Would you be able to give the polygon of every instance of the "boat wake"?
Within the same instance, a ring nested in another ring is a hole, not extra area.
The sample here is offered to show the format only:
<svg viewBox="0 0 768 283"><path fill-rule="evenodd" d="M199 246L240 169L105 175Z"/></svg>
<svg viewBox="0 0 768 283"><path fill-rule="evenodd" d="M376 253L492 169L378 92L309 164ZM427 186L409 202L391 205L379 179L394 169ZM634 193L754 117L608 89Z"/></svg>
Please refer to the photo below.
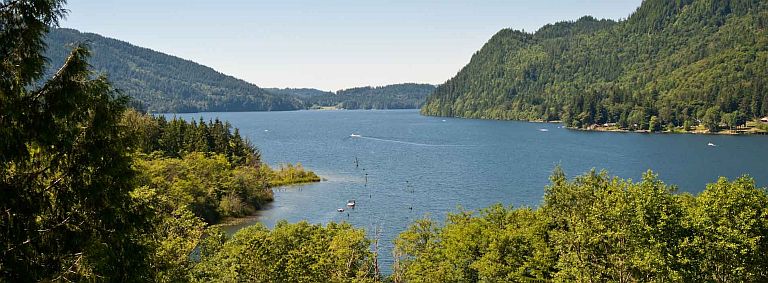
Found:
<svg viewBox="0 0 768 283"><path fill-rule="evenodd" d="M396 140L380 138L364 136L357 134L351 134L350 137L353 138L372 140L376 141L394 143L426 147L470 147L473 145L465 145L443 144L428 144Z"/></svg>

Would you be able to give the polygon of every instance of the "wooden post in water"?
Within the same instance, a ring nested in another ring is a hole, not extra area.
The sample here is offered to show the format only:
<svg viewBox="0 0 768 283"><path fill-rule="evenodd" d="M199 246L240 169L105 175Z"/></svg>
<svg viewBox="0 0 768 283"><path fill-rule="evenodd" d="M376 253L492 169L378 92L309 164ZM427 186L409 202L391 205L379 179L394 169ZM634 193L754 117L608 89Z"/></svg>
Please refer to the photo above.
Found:
<svg viewBox="0 0 768 283"><path fill-rule="evenodd" d="M379 242L381 235L381 226L377 224L375 229L374 244L374 258L375 280L377 282L379 282L380 270L378 261L379 249Z"/></svg>
<svg viewBox="0 0 768 283"><path fill-rule="evenodd" d="M411 203L409 207L409 210L412 211L413 209L414 196L413 195L413 190L408 180L406 180L406 189L410 194L411 192Z"/></svg>

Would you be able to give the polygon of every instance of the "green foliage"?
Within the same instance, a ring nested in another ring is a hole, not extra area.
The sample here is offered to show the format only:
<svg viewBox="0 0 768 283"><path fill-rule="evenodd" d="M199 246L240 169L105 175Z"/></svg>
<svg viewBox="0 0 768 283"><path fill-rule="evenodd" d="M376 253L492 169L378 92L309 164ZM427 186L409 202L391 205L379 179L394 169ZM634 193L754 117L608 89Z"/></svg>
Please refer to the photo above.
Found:
<svg viewBox="0 0 768 283"><path fill-rule="evenodd" d="M208 282L214 281L233 282L373 282L376 275L373 263L374 254L370 250L370 241L366 239L364 231L352 228L350 224L339 224L331 223L324 227L301 222L294 224L279 222L272 231L259 224L246 228L238 232L215 253L203 256L199 264L194 267L192 275L193 281Z"/></svg>
<svg viewBox="0 0 768 283"><path fill-rule="evenodd" d="M195 250L205 231L205 223L199 218L195 216L188 210L182 208L175 211L163 220L157 228L153 236L157 244L153 254L152 261L158 271L155 280L159 282L176 282L183 281L187 276L194 264L190 256Z"/></svg>
<svg viewBox="0 0 768 283"><path fill-rule="evenodd" d="M0 2L0 121L0 232L0 281L17 282L40 281L145 281L152 277L145 259L150 251L141 242L141 235L148 226L144 209L134 205L130 193L133 189L131 159L125 150L129 141L118 125L127 100L117 95L104 76L96 76L88 70L88 48L80 45L69 51L63 64L50 79L41 81L45 61L42 36L64 15L63 1L53 0L43 1L19 0Z"/></svg>
<svg viewBox="0 0 768 283"><path fill-rule="evenodd" d="M206 122L202 120L189 122L177 118L167 121L164 116L155 116L143 114L133 110L125 111L122 123L136 146L130 149L145 153L153 153L168 157L178 158L188 153L195 152L213 153L225 155L228 161L235 165L248 165L255 168L259 167L261 163L259 150L246 139L240 136L238 128L233 130L229 122L223 122L217 119L212 121Z"/></svg>
<svg viewBox="0 0 768 283"><path fill-rule="evenodd" d="M208 67L186 60L90 33L83 33L70 29L53 28L47 37L46 42L49 47L46 54L55 65L63 62L68 52L68 46L75 42L89 42L94 53L90 63L96 71L109 74L111 82L123 93L133 98L137 103L139 108L145 108L151 112L162 112L239 111L267 111L294 110L303 108L301 101L291 97L273 95L252 84L236 78L222 74ZM56 70L48 69L49 74Z"/></svg>
<svg viewBox="0 0 768 283"><path fill-rule="evenodd" d="M706 128L711 132L716 132L720 130L721 112L718 107L711 107L707 109L703 118L703 123Z"/></svg>
<svg viewBox="0 0 768 283"><path fill-rule="evenodd" d="M743 177L729 183L725 178L720 178L716 183L708 185L706 190L686 204L689 216L685 220L684 225L691 233L681 244L686 257L683 270L691 281L706 282L763 282L768 280L768 238L768 197L765 190L756 188L753 180Z"/></svg>
<svg viewBox="0 0 768 283"><path fill-rule="evenodd" d="M435 89L435 85L425 84L406 83L377 87L362 87L340 90L334 93L315 89L296 89L288 88L282 89L274 88L264 89L267 91L278 96L292 96L302 100L306 108L319 107L336 107L344 109L413 109L420 108L424 103L428 95L432 93Z"/></svg>
<svg viewBox="0 0 768 283"><path fill-rule="evenodd" d="M167 215L178 209L187 208L210 224L214 224L224 218L250 215L274 199L270 187L309 182L317 182L321 179L313 172L304 169L301 165L281 165L279 169L275 170L261 163L259 151L246 139L242 138L237 129L232 130L231 124L219 120L191 122L175 118L168 122L163 116L148 115L129 110L123 115L122 122L128 135L133 138L135 147L129 148L137 152L135 166L142 175L137 179L140 185L148 186L169 201L169 208L160 212Z"/></svg>
<svg viewBox="0 0 768 283"><path fill-rule="evenodd" d="M553 253L544 240L546 226L542 226L537 213L529 209L510 210L498 205L480 211L479 217L470 212L449 215L445 227L439 227L429 219L418 220L395 240L395 250L396 264L392 279L396 282L519 282L534 278L548 277L553 269Z"/></svg>
<svg viewBox="0 0 768 283"><path fill-rule="evenodd" d="M646 173L641 182L635 183L593 171L570 182L559 168L551 178L551 185L547 187L543 203L539 209L508 209L498 205L481 211L477 216L470 212L449 215L442 228L428 219L417 221L395 241L396 266L392 279L396 282L687 282L760 282L768 280L768 241L765 237L768 227L768 193L763 189L756 189L752 179L745 177L729 182L723 178L696 197L686 194L673 194L674 188L664 184L651 172Z"/></svg>
<svg viewBox="0 0 768 283"><path fill-rule="evenodd" d="M135 166L141 174L138 179L139 184L147 186L166 201L166 213L186 208L192 211L195 216L203 218L207 223L215 223L225 217L239 217L251 214L268 202L273 201L273 192L267 185L267 180L265 175L257 169L249 166L234 166L227 161L226 157L220 154L207 155L203 153L196 152L187 154L180 158L144 158L136 160Z"/></svg>
<svg viewBox="0 0 768 283"><path fill-rule="evenodd" d="M321 95L316 95L304 98L306 106L335 106L344 109L413 109L420 108L425 102L427 97L435 90L435 86L428 84L421 84L407 83L376 87L362 87L340 90L335 93L325 93Z"/></svg>
<svg viewBox="0 0 768 283"><path fill-rule="evenodd" d="M765 132L768 132L768 124L764 123L758 123L756 127L761 130Z"/></svg>
<svg viewBox="0 0 768 283"><path fill-rule="evenodd" d="M656 132L660 130L661 130L661 126L659 123L658 117L656 116L651 116L651 117L648 124L648 130L651 132Z"/></svg>
<svg viewBox="0 0 768 283"><path fill-rule="evenodd" d="M692 129L692 122L689 120L685 120L683 124L683 130L686 131L691 131Z"/></svg>
<svg viewBox="0 0 768 283"><path fill-rule="evenodd" d="M308 88L265 88L266 91L275 95L282 96L293 96L303 100L309 98L335 94L334 92L324 91L316 89Z"/></svg>
<svg viewBox="0 0 768 283"><path fill-rule="evenodd" d="M740 112L747 120L768 115L768 32L768 2L752 0L717 1L707 0L667 1L644 1L635 13L626 20L615 22L586 17L574 22L564 22L546 26L532 34L505 29L494 35L456 76L438 87L422 109L424 115L451 116L471 118L563 121L567 126L587 128L594 124L615 123L624 129L647 130L650 117L657 116L658 125L678 125L699 120L711 131L717 131L721 113L711 113L714 107L724 113Z"/></svg>
<svg viewBox="0 0 768 283"><path fill-rule="evenodd" d="M206 228L207 224L204 220L196 216L188 209L188 205L179 205L174 202L174 198L166 193L148 186L143 186L138 188L131 193L136 205L146 208L154 212L151 217L152 227L147 233L147 237L143 240L153 251L147 259L150 264L155 276L152 281L159 282L180 282L187 281L192 268L196 265L200 256L206 256L214 253L221 248L226 237L222 231L214 226Z"/></svg>
<svg viewBox="0 0 768 283"><path fill-rule="evenodd" d="M720 124L726 126L730 129L728 130L733 130L741 126L746 125L747 120L745 115L739 111L738 110L733 112L728 113L724 113L721 117L721 121Z"/></svg>
<svg viewBox="0 0 768 283"><path fill-rule="evenodd" d="M315 174L314 172L305 170L302 165L299 163L295 165L289 164L281 164L276 171L265 164L261 166L261 174L265 175L269 181L269 187L275 187L294 184L317 182L321 181L320 177Z"/></svg>
<svg viewBox="0 0 768 283"><path fill-rule="evenodd" d="M682 229L680 224L683 213L671 193L674 189L663 184L650 172L645 175L642 182L638 183L608 177L605 172L599 173L594 171L571 182L564 181L562 175L553 177L553 183L546 191L544 203L541 209L549 220L550 229L549 234L552 247L558 254L557 271L552 278L567 281L609 281L632 282L645 281L680 280L681 276L675 266L676 262L674 245L678 241Z"/></svg>

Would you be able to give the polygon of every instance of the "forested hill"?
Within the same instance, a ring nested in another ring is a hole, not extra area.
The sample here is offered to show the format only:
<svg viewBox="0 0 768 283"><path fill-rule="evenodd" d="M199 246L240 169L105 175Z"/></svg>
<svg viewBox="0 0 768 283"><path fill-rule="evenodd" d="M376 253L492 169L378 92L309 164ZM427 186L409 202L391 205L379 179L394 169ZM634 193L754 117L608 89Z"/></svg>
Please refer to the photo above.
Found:
<svg viewBox="0 0 768 283"><path fill-rule="evenodd" d="M273 95L250 83L218 72L213 69L194 62L136 46L117 40L90 33L83 33L70 29L52 29L46 39L48 47L46 55L50 60L50 66L61 66L69 52L73 42L84 42L89 44L92 56L89 62L97 72L107 74L114 86L152 112L242 111L294 110L302 108L301 102L292 97ZM57 70L49 69L47 73L51 74Z"/></svg>
<svg viewBox="0 0 768 283"><path fill-rule="evenodd" d="M344 109L413 109L420 108L426 100L427 96L435 90L435 86L428 84L406 83L375 87L367 86L340 90L335 93L309 89L268 89L271 93L290 94L299 97L307 107L336 107Z"/></svg>
<svg viewBox="0 0 768 283"><path fill-rule="evenodd" d="M426 115L497 119L534 120L561 120L569 126L583 128L593 124L616 123L619 127L638 130L659 127L679 127L684 124L707 124L716 127L724 122L741 124L748 120L768 115L768 2L757 0L684 0L678 1L646 0L628 19L616 22L585 17L574 22L563 22L546 26L533 34L505 29L494 35L459 73L437 89L421 110Z"/></svg>
<svg viewBox="0 0 768 283"><path fill-rule="evenodd" d="M294 96L300 99L325 95L333 95L333 92L326 91L310 88L264 88L264 90L273 94L280 95L285 95Z"/></svg>

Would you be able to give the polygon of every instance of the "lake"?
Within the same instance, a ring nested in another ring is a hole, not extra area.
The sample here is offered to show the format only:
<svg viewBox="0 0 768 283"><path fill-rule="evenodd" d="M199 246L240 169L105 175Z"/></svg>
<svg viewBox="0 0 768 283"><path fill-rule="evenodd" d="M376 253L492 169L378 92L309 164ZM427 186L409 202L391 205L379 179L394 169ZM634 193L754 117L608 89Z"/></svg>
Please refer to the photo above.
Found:
<svg viewBox="0 0 768 283"><path fill-rule="evenodd" d="M288 162L299 162L328 180L320 183L275 189L275 202L250 222L230 228L230 232L258 221L270 226L281 220L320 223L347 221L371 233L376 226L381 228L380 263L387 274L392 266L392 240L414 220L428 215L442 221L446 213L457 212L460 208L474 210L500 203L507 205L535 207L540 203L551 172L559 164L569 176L581 175L593 168L608 170L610 174L638 180L646 170L653 169L666 183L677 185L680 192L697 193L720 176L733 178L746 174L753 176L761 187L768 184L768 136L745 136L590 132L567 130L557 124L458 119L420 116L417 110L394 110L390 111L312 111L180 114L183 119L218 118L228 121L261 150L264 161L272 165ZM349 199L356 199L356 208L339 213Z"/></svg>

